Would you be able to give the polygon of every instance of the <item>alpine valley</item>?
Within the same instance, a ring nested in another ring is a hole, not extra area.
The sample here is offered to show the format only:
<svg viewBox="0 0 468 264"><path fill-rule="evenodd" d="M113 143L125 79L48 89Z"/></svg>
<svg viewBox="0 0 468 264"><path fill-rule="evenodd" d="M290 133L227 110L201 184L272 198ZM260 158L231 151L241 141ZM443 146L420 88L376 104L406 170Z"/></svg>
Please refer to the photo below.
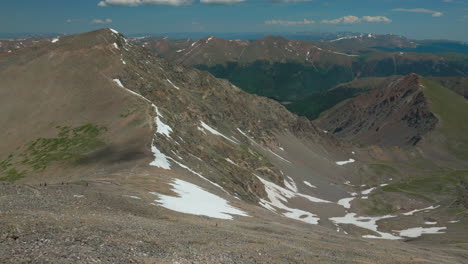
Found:
<svg viewBox="0 0 468 264"><path fill-rule="evenodd" d="M468 46L461 42L412 40L396 35L357 34L313 41L270 36L251 41L222 39L212 36L199 39L170 39L166 37L126 37L113 29L106 28L82 34L0 41L0 262L5 263L467 263L468 253Z"/></svg>

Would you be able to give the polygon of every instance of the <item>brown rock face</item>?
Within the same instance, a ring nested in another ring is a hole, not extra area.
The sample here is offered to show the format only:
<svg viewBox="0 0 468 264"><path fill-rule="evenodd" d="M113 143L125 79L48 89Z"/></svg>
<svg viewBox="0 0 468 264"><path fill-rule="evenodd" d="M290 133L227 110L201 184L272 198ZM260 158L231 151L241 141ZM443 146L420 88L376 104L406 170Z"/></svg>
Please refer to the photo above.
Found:
<svg viewBox="0 0 468 264"><path fill-rule="evenodd" d="M390 81L382 85L382 87L356 97L335 108L321 116L316 122L318 126L339 138L352 141L356 143L364 145L401 146L416 145L421 139L423 135L435 128L438 121L434 114L430 112L427 101L423 92L423 87L419 82L419 76L415 74L411 74L394 81Z"/></svg>

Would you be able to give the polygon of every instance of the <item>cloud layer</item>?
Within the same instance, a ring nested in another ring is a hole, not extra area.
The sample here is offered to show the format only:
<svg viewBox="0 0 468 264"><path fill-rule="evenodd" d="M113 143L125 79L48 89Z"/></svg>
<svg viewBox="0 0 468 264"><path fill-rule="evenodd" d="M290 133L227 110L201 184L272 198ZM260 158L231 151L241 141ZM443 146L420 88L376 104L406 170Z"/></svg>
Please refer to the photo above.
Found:
<svg viewBox="0 0 468 264"><path fill-rule="evenodd" d="M235 4L240 3L246 1L244 0L200 0L201 3L208 4Z"/></svg>
<svg viewBox="0 0 468 264"><path fill-rule="evenodd" d="M345 16L343 17L331 20L322 20L321 23L324 24L354 24L363 22L372 23L390 23L393 21L387 17L383 16L364 16L360 18L356 16Z"/></svg>
<svg viewBox="0 0 468 264"><path fill-rule="evenodd" d="M265 24L270 25L304 25L313 24L316 22L312 20L303 19L305 20L296 21L280 20L268 20L264 22Z"/></svg>
<svg viewBox="0 0 468 264"><path fill-rule="evenodd" d="M123 6L132 7L148 5L167 5L176 6L189 5L197 1L203 4L217 4L224 5L237 4L248 0L103 0L98 3L98 6L102 7L117 6ZM309 2L316 0L270 0L271 2L286 3Z"/></svg>
<svg viewBox="0 0 468 264"><path fill-rule="evenodd" d="M109 19L93 19L91 22L91 24L109 24L113 22L113 20L108 18Z"/></svg>
<svg viewBox="0 0 468 264"><path fill-rule="evenodd" d="M193 0L105 0L100 2L99 1L98 6L102 7L113 6L130 6L130 7L146 5L169 5L176 6L187 5L193 3Z"/></svg>
<svg viewBox="0 0 468 264"><path fill-rule="evenodd" d="M189 5L195 2L195 0L103 0L98 3L98 6L102 7L115 6L123 6L132 7L148 5L163 5L178 6ZM241 3L247 0L198 0L204 4L218 4L225 5Z"/></svg>
<svg viewBox="0 0 468 264"><path fill-rule="evenodd" d="M425 13L430 14L434 17L439 17L443 16L443 13L441 12L427 9L421 8L408 9L404 8L395 8L397 9L392 9L392 11L404 12L421 13Z"/></svg>

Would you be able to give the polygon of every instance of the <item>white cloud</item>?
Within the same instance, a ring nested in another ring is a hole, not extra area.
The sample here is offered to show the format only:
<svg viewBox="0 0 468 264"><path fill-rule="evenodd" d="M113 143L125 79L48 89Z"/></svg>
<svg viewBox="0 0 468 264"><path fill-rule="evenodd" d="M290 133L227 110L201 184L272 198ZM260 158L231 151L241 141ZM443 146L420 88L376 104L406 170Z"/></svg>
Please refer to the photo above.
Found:
<svg viewBox="0 0 468 264"><path fill-rule="evenodd" d="M306 25L313 24L316 22L312 20L303 19L305 20L296 21L278 20L268 20L264 22L265 24L270 25Z"/></svg>
<svg viewBox="0 0 468 264"><path fill-rule="evenodd" d="M382 23L390 23L393 21L387 17L383 16L365 16L360 19L365 22Z"/></svg>
<svg viewBox="0 0 468 264"><path fill-rule="evenodd" d="M200 0L201 3L208 4L235 4L240 3L246 1L244 0Z"/></svg>
<svg viewBox="0 0 468 264"><path fill-rule="evenodd" d="M110 20L109 18L107 19L93 19L91 22L91 24L109 24L113 22L111 18Z"/></svg>
<svg viewBox="0 0 468 264"><path fill-rule="evenodd" d="M280 2L287 3L302 2L307 2L316 1L314 0L271 0L274 2Z"/></svg>
<svg viewBox="0 0 468 264"><path fill-rule="evenodd" d="M169 5L176 6L187 5L193 3L193 0L105 0L100 2L99 1L98 6L102 7L113 6L127 6L134 7L132 6L152 5Z"/></svg>
<svg viewBox="0 0 468 264"><path fill-rule="evenodd" d="M393 21L387 17L383 16L364 16L360 18L356 16L345 16L343 17L331 20L322 20L321 23L326 24L354 24L363 22L374 23L390 23Z"/></svg>
<svg viewBox="0 0 468 264"><path fill-rule="evenodd" d="M428 9L422 8L407 9L405 8L395 8L397 9L392 9L392 11L404 12L421 13L425 13L430 14L434 17L439 17L443 16L443 13L441 12Z"/></svg>

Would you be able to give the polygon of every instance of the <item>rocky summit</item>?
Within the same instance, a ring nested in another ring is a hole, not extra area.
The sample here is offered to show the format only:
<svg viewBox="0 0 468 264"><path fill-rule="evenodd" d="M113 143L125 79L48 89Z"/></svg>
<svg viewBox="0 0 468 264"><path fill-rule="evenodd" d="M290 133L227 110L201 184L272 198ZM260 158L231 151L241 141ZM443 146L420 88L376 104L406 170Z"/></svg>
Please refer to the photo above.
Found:
<svg viewBox="0 0 468 264"><path fill-rule="evenodd" d="M466 116L468 103L463 97L432 80L415 74L384 79L372 85L363 84L360 92L337 104L313 121L290 112L277 101L248 93L226 80L217 78L207 72L161 58L113 29L107 28L83 34L64 36L0 54L0 182L0 262L5 263L464 263L468 257L467 239L468 169ZM201 40L205 45L222 40L209 37ZM229 45L248 45L240 40Z"/></svg>

